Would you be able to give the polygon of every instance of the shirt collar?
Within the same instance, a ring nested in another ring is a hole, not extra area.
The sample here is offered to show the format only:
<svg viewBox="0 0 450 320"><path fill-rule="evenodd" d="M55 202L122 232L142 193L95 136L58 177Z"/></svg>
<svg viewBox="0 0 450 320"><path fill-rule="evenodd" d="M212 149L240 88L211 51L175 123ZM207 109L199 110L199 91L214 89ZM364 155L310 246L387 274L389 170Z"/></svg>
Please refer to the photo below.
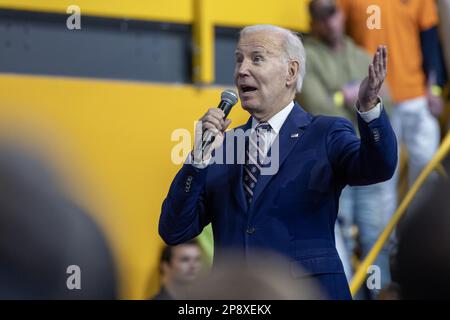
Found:
<svg viewBox="0 0 450 320"><path fill-rule="evenodd" d="M275 134L278 134L281 129L281 128L294 106L294 102L293 101L290 103L271 118L267 121L270 125L272 130ZM254 129L259 123L259 121L252 117L252 129Z"/></svg>

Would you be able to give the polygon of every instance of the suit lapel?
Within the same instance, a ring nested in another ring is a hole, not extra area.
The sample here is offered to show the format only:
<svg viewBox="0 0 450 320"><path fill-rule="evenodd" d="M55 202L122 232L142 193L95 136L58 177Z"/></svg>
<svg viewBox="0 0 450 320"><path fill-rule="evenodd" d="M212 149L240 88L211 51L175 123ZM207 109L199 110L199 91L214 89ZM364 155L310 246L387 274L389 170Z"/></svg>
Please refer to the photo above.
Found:
<svg viewBox="0 0 450 320"><path fill-rule="evenodd" d="M275 160L274 170L271 170L270 174L261 174L259 177L254 191L252 204L255 204L267 185L276 174L286 159L302 136L305 128L311 121L311 116L306 112L296 103L294 107L283 125L276 139L272 145L273 149L271 147L272 159L274 159L273 153L279 153L278 166ZM279 146L277 151L276 145Z"/></svg>

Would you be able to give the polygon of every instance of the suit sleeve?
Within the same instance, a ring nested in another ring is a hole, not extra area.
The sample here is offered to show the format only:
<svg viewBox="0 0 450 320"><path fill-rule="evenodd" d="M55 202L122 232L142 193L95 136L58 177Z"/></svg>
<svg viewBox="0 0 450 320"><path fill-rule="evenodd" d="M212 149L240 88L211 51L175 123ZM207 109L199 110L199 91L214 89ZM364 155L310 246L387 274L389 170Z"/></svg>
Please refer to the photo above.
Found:
<svg viewBox="0 0 450 320"><path fill-rule="evenodd" d="M390 179L393 175L396 169L398 154L395 134L391 126L384 107L379 117L367 124L358 114L358 122L361 139L356 136L353 126L348 120L340 118L331 124L328 131L327 140L328 155L335 174L346 184L353 185L365 185L379 183Z"/></svg>
<svg viewBox="0 0 450 320"><path fill-rule="evenodd" d="M169 245L176 245L191 240L201 233L204 227L210 223L210 219L206 212L205 201L206 177L208 169L200 169L196 168L190 164L184 164L180 171L178 172L171 185L167 196L163 203L159 223L159 233L163 240Z"/></svg>

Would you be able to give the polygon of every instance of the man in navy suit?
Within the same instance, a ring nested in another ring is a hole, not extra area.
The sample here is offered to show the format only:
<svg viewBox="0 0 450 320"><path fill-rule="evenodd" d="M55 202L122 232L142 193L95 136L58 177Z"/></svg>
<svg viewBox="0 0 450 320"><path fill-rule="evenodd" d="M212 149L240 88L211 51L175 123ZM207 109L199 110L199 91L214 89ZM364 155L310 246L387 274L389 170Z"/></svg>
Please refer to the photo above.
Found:
<svg viewBox="0 0 450 320"><path fill-rule="evenodd" d="M238 88L242 106L251 116L245 125L224 133L231 122L219 108L211 108L201 119L196 129L196 142L188 160L177 174L163 203L159 226L159 234L169 245L175 245L196 237L208 223L212 223L215 252L214 263L220 263L221 256L229 249L245 259L251 269L253 255L261 250L270 250L288 258L286 269L295 280L316 279L330 299L351 299L343 268L335 247L334 226L338 210L338 202L341 191L346 185L366 185L388 180L393 175L397 161L396 139L378 94L386 75L387 49L383 46L379 47L368 69L368 75L361 85L355 110L358 114L358 122L361 138L357 137L351 122L342 118L310 115L293 101L296 93L300 91L305 73L305 56L302 42L296 34L286 29L268 25L245 27L241 32L236 51L235 83ZM211 147L206 153L201 150L202 133L208 129L216 135ZM249 132L243 144L235 146L235 132ZM216 154L232 154L224 164L215 158ZM269 162L272 170L266 170Z"/></svg>

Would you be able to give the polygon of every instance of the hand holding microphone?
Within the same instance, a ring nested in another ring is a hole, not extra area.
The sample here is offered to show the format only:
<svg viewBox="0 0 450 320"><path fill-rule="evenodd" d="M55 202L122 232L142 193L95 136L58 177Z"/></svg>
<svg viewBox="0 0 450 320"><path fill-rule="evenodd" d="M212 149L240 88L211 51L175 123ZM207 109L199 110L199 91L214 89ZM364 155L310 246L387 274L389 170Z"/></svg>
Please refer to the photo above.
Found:
<svg viewBox="0 0 450 320"><path fill-rule="evenodd" d="M199 121L196 126L195 133L194 149L193 154L195 163L199 163L210 158L212 151L221 146L224 139L224 132L231 123L231 120L226 118L234 105L237 103L238 99L237 94L231 90L224 90L221 95L221 100L217 108L210 108L206 113Z"/></svg>

